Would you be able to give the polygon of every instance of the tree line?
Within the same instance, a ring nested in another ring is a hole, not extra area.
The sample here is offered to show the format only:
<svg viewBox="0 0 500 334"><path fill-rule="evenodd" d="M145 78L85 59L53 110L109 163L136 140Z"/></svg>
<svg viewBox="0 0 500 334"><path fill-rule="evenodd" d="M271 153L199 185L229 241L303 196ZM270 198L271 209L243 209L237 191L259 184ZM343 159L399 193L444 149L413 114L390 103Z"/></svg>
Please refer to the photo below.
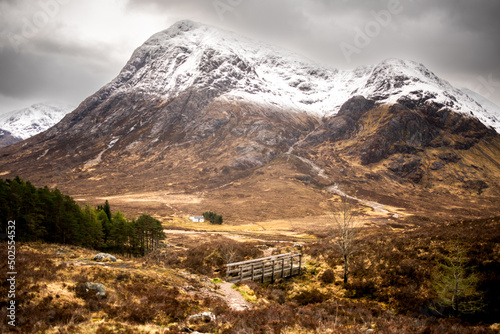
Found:
<svg viewBox="0 0 500 334"><path fill-rule="evenodd" d="M88 204L83 207L76 203L72 197L62 194L58 189L52 190L47 187L38 188L16 176L13 180L0 180L0 218L2 233L6 232L8 221L16 221L16 241L43 241L53 243L70 244L105 251L116 252L123 255L136 256L142 256L159 246L159 241L165 238L161 222L150 216L145 214L134 220L127 220L120 211L112 214L108 201L98 207L94 207Z"/></svg>

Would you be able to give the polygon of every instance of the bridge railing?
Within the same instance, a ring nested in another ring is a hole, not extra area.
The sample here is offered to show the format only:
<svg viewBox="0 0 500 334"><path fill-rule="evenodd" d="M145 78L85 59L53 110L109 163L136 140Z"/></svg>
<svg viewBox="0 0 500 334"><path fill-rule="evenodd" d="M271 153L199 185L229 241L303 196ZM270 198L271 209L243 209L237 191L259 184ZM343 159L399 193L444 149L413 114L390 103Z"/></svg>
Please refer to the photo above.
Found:
<svg viewBox="0 0 500 334"><path fill-rule="evenodd" d="M275 278L280 278L289 277L301 274L302 260L302 254L298 253L288 253L268 257L245 261L227 264L226 281L231 282L236 282L248 280L265 282L266 281L274 282Z"/></svg>

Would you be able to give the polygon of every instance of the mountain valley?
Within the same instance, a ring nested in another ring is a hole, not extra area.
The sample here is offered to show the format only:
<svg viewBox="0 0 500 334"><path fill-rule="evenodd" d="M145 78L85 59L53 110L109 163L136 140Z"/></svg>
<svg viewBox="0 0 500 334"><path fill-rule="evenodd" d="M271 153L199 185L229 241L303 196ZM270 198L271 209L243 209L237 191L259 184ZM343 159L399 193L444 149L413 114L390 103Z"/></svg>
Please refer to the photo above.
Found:
<svg viewBox="0 0 500 334"><path fill-rule="evenodd" d="M217 209L235 223L252 220L316 216L328 213L332 185L365 200L396 208L392 214L438 214L469 217L498 212L500 158L497 113L489 113L472 99L419 64L407 61L389 60L378 65L346 72L321 67L289 53L239 37L232 33L188 21L181 21L169 29L154 36L138 49L117 78L87 99L73 112L48 131L0 151L0 168L4 177L23 176L37 185L56 186L84 202L97 203L112 196L127 214L136 215L149 205L159 217L200 212L205 208ZM174 195L197 198L184 203L180 200L168 201ZM147 202L148 193L156 194L157 201ZM127 201L143 194L145 201Z"/></svg>

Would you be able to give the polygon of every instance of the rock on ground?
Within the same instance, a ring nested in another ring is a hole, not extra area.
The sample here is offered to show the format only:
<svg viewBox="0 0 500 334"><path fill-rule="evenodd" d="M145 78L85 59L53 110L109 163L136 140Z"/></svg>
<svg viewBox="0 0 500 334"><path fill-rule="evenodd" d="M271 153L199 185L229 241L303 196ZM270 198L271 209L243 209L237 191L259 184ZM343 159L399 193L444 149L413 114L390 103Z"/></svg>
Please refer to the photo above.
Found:
<svg viewBox="0 0 500 334"><path fill-rule="evenodd" d="M95 255L93 259L94 261L98 261L102 262L107 261L116 262L117 260L115 256L105 253L100 253L96 255Z"/></svg>
<svg viewBox="0 0 500 334"><path fill-rule="evenodd" d="M106 289L104 285L100 283L97 283L88 282L84 283L80 283L76 286L75 291L77 296L86 299L84 298L97 297L105 297L106 295Z"/></svg>

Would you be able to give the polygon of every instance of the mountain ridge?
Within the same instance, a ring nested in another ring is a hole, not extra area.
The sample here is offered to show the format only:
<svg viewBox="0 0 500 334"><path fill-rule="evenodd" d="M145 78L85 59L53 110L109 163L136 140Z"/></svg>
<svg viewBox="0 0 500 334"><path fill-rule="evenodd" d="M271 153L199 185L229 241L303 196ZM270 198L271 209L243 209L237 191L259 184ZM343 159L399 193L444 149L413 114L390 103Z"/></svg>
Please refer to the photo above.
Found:
<svg viewBox="0 0 500 334"><path fill-rule="evenodd" d="M22 138L14 136L12 133L6 130L0 129L0 148L8 146L18 142L22 141Z"/></svg>

